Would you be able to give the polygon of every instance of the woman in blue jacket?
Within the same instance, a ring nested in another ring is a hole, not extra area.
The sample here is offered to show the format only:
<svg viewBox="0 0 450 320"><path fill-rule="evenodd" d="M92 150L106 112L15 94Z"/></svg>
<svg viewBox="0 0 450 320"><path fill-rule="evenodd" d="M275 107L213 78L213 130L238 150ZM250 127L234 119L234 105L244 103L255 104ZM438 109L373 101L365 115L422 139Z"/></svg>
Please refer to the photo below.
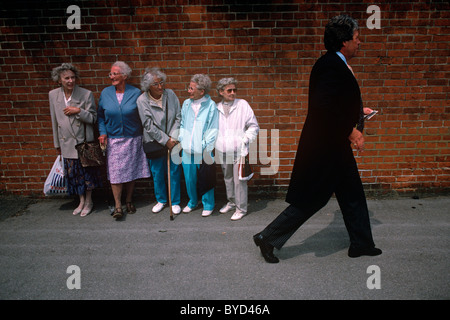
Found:
<svg viewBox="0 0 450 320"><path fill-rule="evenodd" d="M101 94L99 102L98 114L99 132L99 143L107 146L107 171L115 201L115 209L113 217L117 219L123 216L121 200L123 187L125 184L126 192L126 207L128 213L135 213L136 209L132 202L132 197L136 179L151 177L144 151L142 145L142 139L143 131L136 102L141 93L139 89L127 84L126 81L131 75L131 68L125 63L119 60L113 64L109 75L112 85L104 89Z"/></svg>
<svg viewBox="0 0 450 320"><path fill-rule="evenodd" d="M198 181L197 176L201 164L206 156L209 165L213 160L212 151L213 151L218 131L219 120L217 107L215 103L208 94L212 84L210 79L207 75L201 74L196 74L191 79L188 90L190 98L184 101L181 112L181 121L179 139L182 149L182 165L184 173L189 202L183 210L184 214L190 212L197 207L199 199L198 189L198 185L205 181ZM214 187L205 192L201 197L203 208L202 216L209 216L213 211L215 203L214 192Z"/></svg>

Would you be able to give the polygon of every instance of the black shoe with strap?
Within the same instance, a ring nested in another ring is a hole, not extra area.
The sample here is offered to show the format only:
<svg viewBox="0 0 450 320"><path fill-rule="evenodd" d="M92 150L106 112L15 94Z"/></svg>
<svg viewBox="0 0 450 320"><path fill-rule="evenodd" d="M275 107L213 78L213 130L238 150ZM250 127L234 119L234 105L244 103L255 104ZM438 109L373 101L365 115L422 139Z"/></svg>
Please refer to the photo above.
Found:
<svg viewBox="0 0 450 320"><path fill-rule="evenodd" d="M123 213L122 208L115 208L114 215L113 213L113 218L118 219L122 218L123 217Z"/></svg>

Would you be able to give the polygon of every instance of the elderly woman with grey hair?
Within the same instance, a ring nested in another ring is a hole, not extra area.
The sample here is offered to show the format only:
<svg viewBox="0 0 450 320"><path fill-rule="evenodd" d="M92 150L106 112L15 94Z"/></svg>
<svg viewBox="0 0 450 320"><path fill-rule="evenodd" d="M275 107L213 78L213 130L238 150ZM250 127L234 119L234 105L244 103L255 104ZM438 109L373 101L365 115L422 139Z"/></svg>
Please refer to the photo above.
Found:
<svg viewBox="0 0 450 320"><path fill-rule="evenodd" d="M210 170L203 170L208 168L215 169L214 164L209 163L210 167L207 166L209 161L213 158L212 155L218 130L218 114L217 107L215 103L208 94L212 84L210 79L207 75L201 74L196 74L191 79L188 89L190 98L184 101L181 112L182 113L179 138L182 148L182 163L189 200L187 205L183 210L184 214L190 212L198 206L199 197L201 197L203 208L202 216L209 216L213 211L215 203L214 194L214 187L209 187L215 183L209 184L205 182L210 178L215 181L215 173L212 169L208 176L201 174L199 179L198 176L199 171L204 172Z"/></svg>
<svg viewBox="0 0 450 320"><path fill-rule="evenodd" d="M152 209L153 214L161 211L168 202L167 187L166 183L168 168L167 160L168 154L167 150L172 150L177 143L181 119L181 110L179 99L171 89L166 89L165 86L167 76L158 68L146 69L141 81L141 89L144 93L138 98L137 103L140 117L143 127L144 150L146 153L150 170L153 177L155 197L157 201L156 205ZM172 213L179 214L181 210L180 205L180 187L181 165L170 161L170 177ZM162 147L158 150L149 148L155 144Z"/></svg>
<svg viewBox="0 0 450 320"><path fill-rule="evenodd" d="M252 109L246 100L237 98L237 81L232 77L219 80L217 90L223 100L218 104L219 118L219 131L215 146L216 152L216 158L220 160L225 182L228 203L220 209L220 213L225 213L235 209L235 211L230 220L239 220L247 213L248 193L247 181L239 179L239 165L241 157L247 156L249 151L249 144L255 140L259 131L259 125Z"/></svg>
<svg viewBox="0 0 450 320"><path fill-rule="evenodd" d="M137 100L141 93L139 89L126 83L131 75L131 69L125 62L117 61L112 66L109 75L112 85L104 89L101 94L99 102L98 116L99 130L99 141L101 145L106 146L107 154L107 175L110 182L115 202L114 218L119 219L123 216L122 205L121 201L123 186L126 188L126 205L127 213L135 213L136 209L132 202L132 198L136 179L151 177L144 151L142 145L142 139L143 131L137 106Z"/></svg>
<svg viewBox="0 0 450 320"><path fill-rule="evenodd" d="M97 112L92 92L77 85L79 74L78 70L70 63L64 63L52 70L52 79L61 86L49 92L50 111L52 124L54 145L59 155L63 156L65 173L68 178L68 189L69 195L78 195L80 200L79 205L73 212L73 215L87 216L93 209L92 192L94 188L101 186L101 180L98 168L90 167L85 168L81 165L75 145L84 141L92 141L94 138L94 132L93 127L97 117Z"/></svg>

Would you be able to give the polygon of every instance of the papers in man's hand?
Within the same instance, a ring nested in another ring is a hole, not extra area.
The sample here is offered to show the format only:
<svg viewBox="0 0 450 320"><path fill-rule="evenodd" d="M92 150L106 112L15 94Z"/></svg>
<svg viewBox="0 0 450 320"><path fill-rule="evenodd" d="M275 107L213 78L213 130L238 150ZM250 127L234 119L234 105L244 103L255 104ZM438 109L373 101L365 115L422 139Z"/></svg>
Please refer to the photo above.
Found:
<svg viewBox="0 0 450 320"><path fill-rule="evenodd" d="M364 115L364 120L368 120L372 118L378 111L372 111L372 112L366 115Z"/></svg>

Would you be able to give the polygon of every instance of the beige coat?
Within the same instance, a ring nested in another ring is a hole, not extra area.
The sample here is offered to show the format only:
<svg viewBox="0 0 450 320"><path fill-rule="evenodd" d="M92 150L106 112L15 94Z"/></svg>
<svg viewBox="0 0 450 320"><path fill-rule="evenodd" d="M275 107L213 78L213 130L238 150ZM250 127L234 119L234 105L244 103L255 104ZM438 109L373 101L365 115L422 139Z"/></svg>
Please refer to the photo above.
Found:
<svg viewBox="0 0 450 320"><path fill-rule="evenodd" d="M76 150L75 145L84 141L85 137L84 123L86 126L86 141L94 141L94 124L97 118L97 113L94 99L93 92L75 85L73 92L70 105L81 109L80 114L69 116L65 115L63 111L65 107L64 92L62 87L53 90L49 92L50 109L52 124L54 144L55 148L61 148L61 153L64 158L78 159L78 155Z"/></svg>

